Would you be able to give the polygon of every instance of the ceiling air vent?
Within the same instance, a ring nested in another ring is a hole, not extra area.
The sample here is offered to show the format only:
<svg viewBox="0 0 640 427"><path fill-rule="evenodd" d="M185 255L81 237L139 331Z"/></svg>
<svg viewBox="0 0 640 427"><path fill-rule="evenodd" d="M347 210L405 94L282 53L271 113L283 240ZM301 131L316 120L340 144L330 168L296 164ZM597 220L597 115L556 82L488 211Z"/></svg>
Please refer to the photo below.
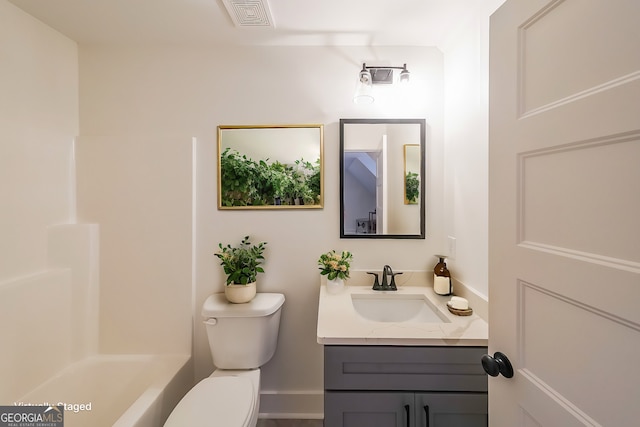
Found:
<svg viewBox="0 0 640 427"><path fill-rule="evenodd" d="M236 27L268 27L275 28L275 26L267 0L222 0L230 16Z"/></svg>

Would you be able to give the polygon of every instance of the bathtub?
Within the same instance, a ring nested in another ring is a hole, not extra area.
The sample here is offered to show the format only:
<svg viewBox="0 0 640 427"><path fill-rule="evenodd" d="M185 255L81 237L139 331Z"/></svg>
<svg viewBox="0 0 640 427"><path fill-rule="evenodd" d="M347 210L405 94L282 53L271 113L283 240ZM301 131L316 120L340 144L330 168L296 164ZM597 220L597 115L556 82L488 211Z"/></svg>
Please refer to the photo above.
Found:
<svg viewBox="0 0 640 427"><path fill-rule="evenodd" d="M65 427L160 427L175 405L194 382L189 355L95 355L70 365L14 403L20 405L65 405L64 422Z"/></svg>

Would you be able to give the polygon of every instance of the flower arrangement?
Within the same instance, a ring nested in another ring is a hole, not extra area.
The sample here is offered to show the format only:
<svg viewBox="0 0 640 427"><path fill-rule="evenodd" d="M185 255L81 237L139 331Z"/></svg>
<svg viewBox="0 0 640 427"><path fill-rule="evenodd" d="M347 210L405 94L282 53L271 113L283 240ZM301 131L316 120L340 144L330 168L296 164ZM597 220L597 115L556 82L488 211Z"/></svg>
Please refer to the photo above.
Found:
<svg viewBox="0 0 640 427"><path fill-rule="evenodd" d="M332 251L322 254L318 261L319 268L321 271L320 275L327 275L327 280L334 280L338 278L343 280L349 278L349 270L353 257L351 253L347 251L342 251L340 254L333 250Z"/></svg>
<svg viewBox="0 0 640 427"><path fill-rule="evenodd" d="M245 285L256 281L257 273L264 273L264 269L260 266L265 259L263 254L267 243L263 242L253 246L249 240L249 236L245 236L242 240L240 246L236 247L229 245L223 247L222 243L219 243L220 250L215 254L221 261L224 271L227 276L226 285L235 284L240 284Z"/></svg>

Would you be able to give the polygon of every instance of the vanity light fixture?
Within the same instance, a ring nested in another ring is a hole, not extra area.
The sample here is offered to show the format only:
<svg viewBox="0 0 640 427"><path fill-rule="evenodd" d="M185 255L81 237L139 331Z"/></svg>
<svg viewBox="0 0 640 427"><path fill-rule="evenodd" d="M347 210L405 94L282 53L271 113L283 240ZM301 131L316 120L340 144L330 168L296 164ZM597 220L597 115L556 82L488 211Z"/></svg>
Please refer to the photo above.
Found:
<svg viewBox="0 0 640 427"><path fill-rule="evenodd" d="M372 94L372 74L365 66L363 63L363 68L359 73L357 87L353 99L355 103L364 104L369 104L374 102L374 98Z"/></svg>
<svg viewBox="0 0 640 427"><path fill-rule="evenodd" d="M364 62L362 68L358 76L358 82L355 95L353 99L355 103L374 103L374 98L372 93L373 85L382 84L394 84L394 70L400 70L398 82L402 84L408 83L410 78L410 74L405 63L402 67L386 66L368 66Z"/></svg>
<svg viewBox="0 0 640 427"><path fill-rule="evenodd" d="M402 84L408 84L410 79L410 74L406 67L406 64L404 64L404 66L402 70L400 71L399 76L399 82Z"/></svg>

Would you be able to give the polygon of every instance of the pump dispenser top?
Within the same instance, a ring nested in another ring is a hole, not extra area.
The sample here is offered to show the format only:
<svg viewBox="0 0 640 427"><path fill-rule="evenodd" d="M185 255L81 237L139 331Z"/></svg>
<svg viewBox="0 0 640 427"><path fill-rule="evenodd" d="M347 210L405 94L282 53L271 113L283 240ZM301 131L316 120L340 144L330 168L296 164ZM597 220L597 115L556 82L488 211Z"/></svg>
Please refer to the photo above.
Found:
<svg viewBox="0 0 640 427"><path fill-rule="evenodd" d="M452 285L450 273L446 265L445 260L446 257L443 255L436 255L437 258L439 258L439 262L435 265L434 270L434 290L436 294L443 295L448 295L452 294Z"/></svg>

